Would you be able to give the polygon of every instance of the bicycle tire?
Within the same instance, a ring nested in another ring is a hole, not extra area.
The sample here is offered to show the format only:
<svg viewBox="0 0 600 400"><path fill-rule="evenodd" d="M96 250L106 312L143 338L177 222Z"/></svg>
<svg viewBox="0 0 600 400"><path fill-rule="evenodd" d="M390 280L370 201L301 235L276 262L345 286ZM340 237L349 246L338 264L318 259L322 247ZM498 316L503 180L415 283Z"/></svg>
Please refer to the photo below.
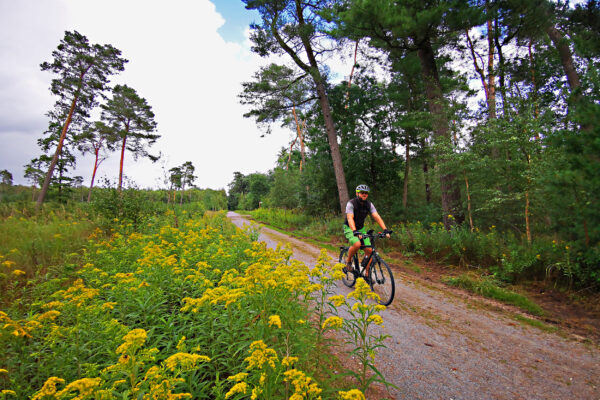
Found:
<svg viewBox="0 0 600 400"><path fill-rule="evenodd" d="M353 287L356 281L356 278L353 272L349 271L347 271L341 279L345 286L349 287ZM342 250L341 252L340 250L339 263L346 265L346 259L348 252L348 250Z"/></svg>
<svg viewBox="0 0 600 400"><path fill-rule="evenodd" d="M370 285L372 291L380 296L379 304L387 306L393 301L395 293L395 281L392 272L387 263L377 256L370 268L369 274L370 276Z"/></svg>

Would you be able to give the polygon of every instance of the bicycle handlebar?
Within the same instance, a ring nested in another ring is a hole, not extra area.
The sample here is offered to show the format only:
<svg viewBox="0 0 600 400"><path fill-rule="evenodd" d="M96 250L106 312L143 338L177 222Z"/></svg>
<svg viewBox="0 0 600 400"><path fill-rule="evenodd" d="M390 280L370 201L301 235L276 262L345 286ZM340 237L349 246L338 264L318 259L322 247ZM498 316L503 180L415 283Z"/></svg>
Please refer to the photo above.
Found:
<svg viewBox="0 0 600 400"><path fill-rule="evenodd" d="M382 232L377 232L379 233L375 234L373 229L370 230L366 232L368 233L359 233L361 232L354 233L354 236L357 236L362 235L363 237L372 238L376 238L374 237L381 238L385 238L387 234L391 234L394 232L391 230L387 230L387 229Z"/></svg>

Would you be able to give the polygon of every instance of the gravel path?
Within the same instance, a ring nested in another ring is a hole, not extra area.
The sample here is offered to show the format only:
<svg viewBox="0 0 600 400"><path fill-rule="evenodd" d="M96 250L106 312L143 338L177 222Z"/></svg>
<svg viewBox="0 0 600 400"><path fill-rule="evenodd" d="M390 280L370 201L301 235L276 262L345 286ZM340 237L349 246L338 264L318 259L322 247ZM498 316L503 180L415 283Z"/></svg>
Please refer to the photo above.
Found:
<svg viewBox="0 0 600 400"><path fill-rule="evenodd" d="M486 307L487 301L444 286L427 282L394 269L396 281L396 296L391 306L381 314L384 320L383 333L391 335L377 357L377 367L389 381L400 389L390 389L387 396L394 399L600 399L600 350L597 346L521 324L497 307ZM294 257L310 266L315 262L321 249L273 230L263 227L259 239L274 248L279 242L291 243L294 253ZM227 216L240 227L251 222L238 214L230 212ZM349 293L349 289L340 284L337 289L341 295ZM335 260L339 255L331 253Z"/></svg>

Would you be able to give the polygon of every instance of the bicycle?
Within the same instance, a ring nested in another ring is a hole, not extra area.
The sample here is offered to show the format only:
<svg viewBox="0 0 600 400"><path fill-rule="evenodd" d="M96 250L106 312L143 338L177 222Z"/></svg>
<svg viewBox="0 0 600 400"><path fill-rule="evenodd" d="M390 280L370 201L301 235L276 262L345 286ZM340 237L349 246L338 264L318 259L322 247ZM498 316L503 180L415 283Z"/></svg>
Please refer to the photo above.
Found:
<svg viewBox="0 0 600 400"><path fill-rule="evenodd" d="M395 290L395 283L392 272L389 266L380 256L375 248L375 238L385 238L387 233L391 235L392 231L387 231L374 234L374 230L369 230L363 237L371 238L371 246L365 246L362 240L360 249L371 248L372 252L370 256L365 254L359 265L358 252L353 256L352 262L354 267L352 271L345 271L345 275L341 281L348 287L353 287L357 278L362 277L370 286L372 291L378 294L380 298L379 304L387 306L393 301ZM346 265L346 258L349 250L349 246L340 246L340 251L339 262ZM368 276L365 275L368 268Z"/></svg>

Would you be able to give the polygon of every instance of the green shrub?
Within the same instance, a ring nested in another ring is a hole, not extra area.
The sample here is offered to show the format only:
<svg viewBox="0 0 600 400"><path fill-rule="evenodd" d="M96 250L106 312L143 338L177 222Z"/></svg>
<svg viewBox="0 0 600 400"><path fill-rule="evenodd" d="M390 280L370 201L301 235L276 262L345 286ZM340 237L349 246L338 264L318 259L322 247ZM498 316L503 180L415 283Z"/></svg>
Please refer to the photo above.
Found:
<svg viewBox="0 0 600 400"><path fill-rule="evenodd" d="M143 224L152 216L167 207L162 203L154 202L149 200L143 191L135 189L124 189L120 194L116 189L110 188L106 188L95 192L90 206L92 210L103 219L102 224L104 228L108 228L115 222L119 221L132 224L134 230L139 228Z"/></svg>
<svg viewBox="0 0 600 400"><path fill-rule="evenodd" d="M505 289L499 286L497 281L489 277L482 278L469 276L467 273L456 277L445 278L444 280L447 284L465 289L474 293L506 303L516 306L534 315L539 316L543 315L543 309L525 296Z"/></svg>

